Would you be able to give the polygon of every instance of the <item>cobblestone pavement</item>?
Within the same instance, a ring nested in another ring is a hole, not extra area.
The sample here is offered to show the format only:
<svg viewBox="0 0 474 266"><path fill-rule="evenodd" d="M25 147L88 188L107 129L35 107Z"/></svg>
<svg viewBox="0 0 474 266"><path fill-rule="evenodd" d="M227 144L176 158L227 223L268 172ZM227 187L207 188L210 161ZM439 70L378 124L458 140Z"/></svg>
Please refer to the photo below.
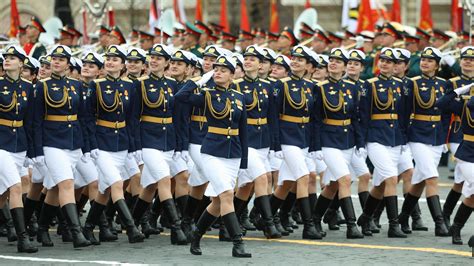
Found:
<svg viewBox="0 0 474 266"><path fill-rule="evenodd" d="M386 237L388 227L386 215L382 216L382 233L364 239L354 240L346 240L345 235L345 226L339 231L328 231L328 236L321 241L311 241L301 240L301 228L290 236L277 240L266 240L261 232L248 232L246 239L247 249L252 252L253 258L249 259L236 259L231 257L232 243L218 242L216 229L206 235L202 242L203 256L194 256L189 253L189 246L171 246L168 231L159 236L152 236L143 243L135 244L128 244L125 235L121 235L118 241L114 243L102 243L102 245L74 251L71 244L62 243L59 237L52 233L55 248L40 248L40 252L32 255L16 253L15 244L7 243L5 238L0 238L0 265L39 264L49 265L68 264L118 264L122 263L137 264L161 264L168 265L173 264L180 265L185 264L204 265L243 264L252 264L263 265L274 264L278 265L292 263L296 265L307 264L322 264L326 265L348 263L352 265L371 264L406 264L411 263L422 265L428 264L457 265L474 265L474 258L471 258L471 250L466 244L471 234L474 234L474 214L461 232L465 244L461 246L451 245L451 237L443 238L434 236L434 226L425 201L421 200L420 204L424 222L429 228L429 232L415 232L406 239L390 239ZM448 174L446 169L442 167L440 182L440 196L443 201L449 191L452 181L446 178ZM354 204L357 214L362 213L358 200L354 198ZM356 194L357 185L353 184L353 194ZM402 203L402 195L399 199L399 210Z"/></svg>

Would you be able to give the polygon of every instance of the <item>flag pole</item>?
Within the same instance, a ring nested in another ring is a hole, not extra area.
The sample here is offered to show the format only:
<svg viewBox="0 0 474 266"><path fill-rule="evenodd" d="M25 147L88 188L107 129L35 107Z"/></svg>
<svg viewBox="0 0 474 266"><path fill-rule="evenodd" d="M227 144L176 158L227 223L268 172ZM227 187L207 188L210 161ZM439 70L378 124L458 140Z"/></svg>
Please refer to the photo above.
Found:
<svg viewBox="0 0 474 266"><path fill-rule="evenodd" d="M160 31L160 41L163 46L163 35L164 37L163 28L163 17L162 19L163 15L163 0L160 0L160 17L159 19L161 20Z"/></svg>

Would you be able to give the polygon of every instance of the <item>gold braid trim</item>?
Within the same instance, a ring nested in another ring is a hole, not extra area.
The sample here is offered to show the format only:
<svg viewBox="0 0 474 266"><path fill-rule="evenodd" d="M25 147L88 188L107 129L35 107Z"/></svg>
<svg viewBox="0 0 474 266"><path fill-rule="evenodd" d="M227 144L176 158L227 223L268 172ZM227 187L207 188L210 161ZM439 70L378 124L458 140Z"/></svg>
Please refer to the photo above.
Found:
<svg viewBox="0 0 474 266"><path fill-rule="evenodd" d="M213 117L219 120L223 119L228 116L229 116L231 108L231 102L229 98L226 99L226 103L225 106L222 111L219 112L214 109L212 103L212 97L210 93L208 92L206 92L205 98L205 102L207 105L210 112Z"/></svg>
<svg viewBox="0 0 474 266"><path fill-rule="evenodd" d="M15 90L12 95L12 100L10 104L6 105L4 105L0 104L0 111L3 112L10 112L16 105L17 107L17 94Z"/></svg>

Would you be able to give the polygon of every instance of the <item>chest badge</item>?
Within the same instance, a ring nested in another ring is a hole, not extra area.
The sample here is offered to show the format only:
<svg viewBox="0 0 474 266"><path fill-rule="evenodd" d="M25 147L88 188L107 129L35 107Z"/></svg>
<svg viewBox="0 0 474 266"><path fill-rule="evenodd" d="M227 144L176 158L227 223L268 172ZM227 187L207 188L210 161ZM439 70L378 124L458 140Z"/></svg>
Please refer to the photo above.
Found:
<svg viewBox="0 0 474 266"><path fill-rule="evenodd" d="M54 91L59 91L60 88L58 87L52 87L51 89Z"/></svg>
<svg viewBox="0 0 474 266"><path fill-rule="evenodd" d="M380 92L384 92L387 90L385 88L381 88L377 90Z"/></svg>
<svg viewBox="0 0 474 266"><path fill-rule="evenodd" d="M9 95L10 92L5 90L5 91L0 92L4 95Z"/></svg>
<svg viewBox="0 0 474 266"><path fill-rule="evenodd" d="M426 91L429 89L426 87L421 87L420 90L422 91Z"/></svg>
<svg viewBox="0 0 474 266"><path fill-rule="evenodd" d="M113 91L109 89L108 89L104 92L107 94L111 94Z"/></svg>
<svg viewBox="0 0 474 266"><path fill-rule="evenodd" d="M150 90L148 91L153 93L157 91L157 89L155 88L151 88L153 89L148 89Z"/></svg>
<svg viewBox="0 0 474 266"><path fill-rule="evenodd" d="M129 99L128 94L128 90L125 90L124 93L125 99L128 100Z"/></svg>
<svg viewBox="0 0 474 266"><path fill-rule="evenodd" d="M335 95L337 92L334 90L330 90L332 91L329 91L330 96L331 95Z"/></svg>

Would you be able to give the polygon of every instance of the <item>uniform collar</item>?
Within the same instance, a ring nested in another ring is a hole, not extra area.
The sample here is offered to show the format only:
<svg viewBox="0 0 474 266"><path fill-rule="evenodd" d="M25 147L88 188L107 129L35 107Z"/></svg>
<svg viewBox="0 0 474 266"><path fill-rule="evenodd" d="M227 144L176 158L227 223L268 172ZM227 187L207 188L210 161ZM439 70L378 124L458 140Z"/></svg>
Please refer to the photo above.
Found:
<svg viewBox="0 0 474 266"><path fill-rule="evenodd" d="M385 80L389 80L393 77L389 77L385 75L381 74L380 73L378 77L380 78L378 79Z"/></svg>
<svg viewBox="0 0 474 266"><path fill-rule="evenodd" d="M52 79L61 80L65 79L67 77L65 76L61 76L54 73L52 73L51 76Z"/></svg>
<svg viewBox="0 0 474 266"><path fill-rule="evenodd" d="M346 76L346 80L347 79L355 83L356 83L360 80L356 80L348 76Z"/></svg>
<svg viewBox="0 0 474 266"><path fill-rule="evenodd" d="M227 91L230 89L228 88L227 88L220 86L216 84L215 88L220 91Z"/></svg>
<svg viewBox="0 0 474 266"><path fill-rule="evenodd" d="M253 79L251 78L246 75L244 76L244 80L245 80L249 82L257 82L259 79L258 75L255 79Z"/></svg>
<svg viewBox="0 0 474 266"><path fill-rule="evenodd" d="M329 81L334 83L338 83L341 79L339 79L339 80L334 78L330 76L328 78Z"/></svg>
<svg viewBox="0 0 474 266"><path fill-rule="evenodd" d="M7 81L11 83L20 83L18 82L22 79L20 77L16 80L13 79L6 74L4 75L6 76L4 76Z"/></svg>
<svg viewBox="0 0 474 266"><path fill-rule="evenodd" d="M107 74L106 79L113 82L116 82L120 80L120 77L116 78L112 77L111 75Z"/></svg>
<svg viewBox="0 0 474 266"><path fill-rule="evenodd" d="M128 74L127 76L130 80L135 81L139 78L131 74Z"/></svg>
<svg viewBox="0 0 474 266"><path fill-rule="evenodd" d="M431 77L427 75L422 73L422 75L421 76L425 79L435 79L436 77L436 75L431 76Z"/></svg>
<svg viewBox="0 0 474 266"><path fill-rule="evenodd" d="M469 77L466 75L462 74L461 77L461 78L465 80L472 81L474 80L474 75L473 77Z"/></svg>
<svg viewBox="0 0 474 266"><path fill-rule="evenodd" d="M164 74L162 77L158 77L158 76L152 73L150 73L150 77L153 79L157 80L161 80L164 79Z"/></svg>
<svg viewBox="0 0 474 266"><path fill-rule="evenodd" d="M290 77L294 80L301 80L304 78L301 78L295 75L296 74L291 74L291 76Z"/></svg>

